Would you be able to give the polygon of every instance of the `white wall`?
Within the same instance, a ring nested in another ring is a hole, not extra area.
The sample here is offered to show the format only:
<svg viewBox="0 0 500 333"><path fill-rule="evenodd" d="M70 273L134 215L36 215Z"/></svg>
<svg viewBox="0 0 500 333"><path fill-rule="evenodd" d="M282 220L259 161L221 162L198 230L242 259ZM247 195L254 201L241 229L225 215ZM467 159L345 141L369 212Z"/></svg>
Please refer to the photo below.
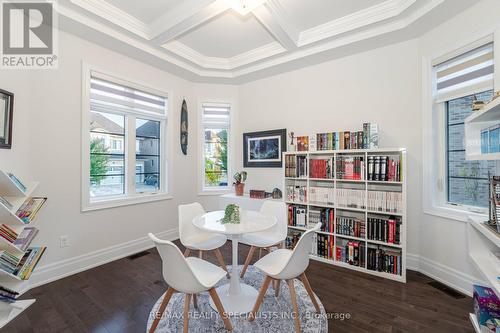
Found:
<svg viewBox="0 0 500 333"><path fill-rule="evenodd" d="M39 279L51 278L55 275L96 263L104 258L112 259L122 253L121 245L130 250L142 248L150 243L145 238L148 232L172 232L163 235L173 237L177 224L177 204L194 201L196 183L192 176L196 171L196 146L191 144L187 157L181 154L179 143L180 108L183 96L194 107L193 84L184 80L61 31L59 37L59 68L55 70L1 70L0 75L0 86L4 89L15 93L14 128L13 150L0 150L0 168L14 171L26 180L34 179L41 182L37 194L49 197L47 203L39 215L36 224L41 231L35 241L48 247L38 270ZM169 110L169 121L173 122L172 159L170 163L172 174L170 185L173 199L150 203L82 213L80 209L81 187L81 115L82 61L132 81L146 82L152 87L172 91L173 109ZM197 122L193 116L190 120L190 143L195 142ZM60 235L68 235L70 247L59 248ZM100 250L97 257L89 258L87 254Z"/></svg>
<svg viewBox="0 0 500 333"><path fill-rule="evenodd" d="M421 216L421 119L419 111L418 44L416 39L397 44L250 83L240 86L240 126L242 133L261 130L285 128L299 136L327 131L360 130L364 121L379 123L381 147L404 147L408 149L408 252L417 254L419 250L418 244L419 224ZM264 189L269 191L276 187L282 188L282 169L263 169L249 168L248 172L247 189ZM237 155L238 165L242 168L241 135L240 134Z"/></svg>

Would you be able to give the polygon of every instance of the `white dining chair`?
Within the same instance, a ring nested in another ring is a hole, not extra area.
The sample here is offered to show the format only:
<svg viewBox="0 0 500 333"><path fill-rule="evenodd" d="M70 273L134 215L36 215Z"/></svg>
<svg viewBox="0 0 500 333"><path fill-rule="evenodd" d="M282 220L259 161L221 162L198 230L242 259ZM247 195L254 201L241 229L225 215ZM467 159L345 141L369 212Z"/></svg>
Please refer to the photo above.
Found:
<svg viewBox="0 0 500 333"><path fill-rule="evenodd" d="M227 268L221 252L219 248L225 244L227 240L226 236L222 234L212 233L204 231L194 226L193 221L194 218L205 213L205 211L201 204L195 202L195 203L183 205L179 205L178 209L179 217L179 235L181 243L186 249L184 254L187 258L191 251L198 251L199 257L203 259L203 251L213 251L221 267L227 272Z"/></svg>
<svg viewBox="0 0 500 333"><path fill-rule="evenodd" d="M295 327L296 332L300 332L300 324L296 294L294 286L294 278L300 277L313 304L317 313L320 313L320 308L307 278L305 272L309 264L309 254L311 247L314 233L321 229L321 223L317 223L315 227L304 233L293 250L281 249L271 252L263 257L253 265L266 275L253 309L249 314L249 320L253 321L271 281L276 281L275 295L279 296L279 286L281 280L285 280L288 284L293 308Z"/></svg>
<svg viewBox="0 0 500 333"><path fill-rule="evenodd" d="M281 247L281 245L286 238L287 232L286 205L282 202L266 200L263 204L260 211L262 214L275 217L278 221L271 229L259 232L246 234L242 235L241 242L251 246L245 261L240 277L243 278L250 263L254 255L255 250L259 247L259 254L262 249L268 250L272 247L276 246Z"/></svg>
<svg viewBox="0 0 500 333"><path fill-rule="evenodd" d="M155 316L155 318L150 328L149 333L155 332L159 322L173 294L177 292L185 294L184 309L184 333L188 333L189 311L191 297L193 297L194 306L197 307L196 294L201 292L208 291L213 300L218 312L223 320L226 329L230 331L234 329L214 287L219 281L225 277L226 273L223 269L204 260L196 257L190 257L186 258L175 244L169 241L159 239L151 233L147 234L154 242L162 259L162 271L164 279L169 287Z"/></svg>

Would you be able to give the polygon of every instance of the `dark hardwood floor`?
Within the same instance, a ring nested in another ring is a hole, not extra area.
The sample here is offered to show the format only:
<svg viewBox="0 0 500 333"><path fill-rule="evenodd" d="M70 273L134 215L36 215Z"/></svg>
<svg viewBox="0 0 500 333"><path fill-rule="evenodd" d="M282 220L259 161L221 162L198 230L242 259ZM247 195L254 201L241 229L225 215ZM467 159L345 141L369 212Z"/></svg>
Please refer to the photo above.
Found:
<svg viewBox="0 0 500 333"><path fill-rule="evenodd" d="M150 310L155 302L167 288L161 274L161 260L156 250L152 249L149 254L132 259L125 258L54 282L31 290L21 299L36 298L37 302L0 332L32 332L104 332L145 332L146 323ZM349 314L351 319L329 320L329 331L337 333L376 332L407 332L472 333L473 330L468 319L468 313L472 308L471 298L465 297L457 299L429 285L432 280L421 274L409 271L407 285L332 266L311 260L307 274L314 291L320 298L327 312ZM230 244L228 241L223 251L227 263L230 263ZM241 246L239 259L242 264L248 250L247 246ZM215 257L210 255L209 260L215 263Z"/></svg>

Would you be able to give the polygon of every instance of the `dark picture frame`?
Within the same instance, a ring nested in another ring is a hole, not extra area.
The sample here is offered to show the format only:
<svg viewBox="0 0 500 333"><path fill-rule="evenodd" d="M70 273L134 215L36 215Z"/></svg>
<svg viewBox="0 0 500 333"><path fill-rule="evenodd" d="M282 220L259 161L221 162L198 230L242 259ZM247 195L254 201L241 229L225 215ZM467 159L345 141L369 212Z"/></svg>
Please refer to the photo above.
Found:
<svg viewBox="0 0 500 333"><path fill-rule="evenodd" d="M243 133L243 166L249 168L282 168L283 158L282 153L286 151L287 145L286 141L287 137L287 133L286 129L280 129L276 130L271 130L247 133Z"/></svg>
<svg viewBox="0 0 500 333"><path fill-rule="evenodd" d="M12 145L13 104L14 104L14 94L10 92L0 89L0 148L7 149L11 149Z"/></svg>

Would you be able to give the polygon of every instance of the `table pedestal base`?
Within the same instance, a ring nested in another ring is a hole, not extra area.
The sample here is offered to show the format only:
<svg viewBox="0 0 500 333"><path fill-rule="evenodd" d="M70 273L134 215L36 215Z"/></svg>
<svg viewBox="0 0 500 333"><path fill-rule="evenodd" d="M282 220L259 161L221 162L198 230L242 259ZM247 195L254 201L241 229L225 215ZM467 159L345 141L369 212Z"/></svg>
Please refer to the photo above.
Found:
<svg viewBox="0 0 500 333"><path fill-rule="evenodd" d="M249 313L252 309L256 301L258 295L258 291L251 286L240 282L241 292L234 295L229 295L229 290L230 284L226 284L215 289L216 290L220 298L226 312L230 315L237 315ZM210 305L213 309L217 311L212 299L210 297Z"/></svg>

